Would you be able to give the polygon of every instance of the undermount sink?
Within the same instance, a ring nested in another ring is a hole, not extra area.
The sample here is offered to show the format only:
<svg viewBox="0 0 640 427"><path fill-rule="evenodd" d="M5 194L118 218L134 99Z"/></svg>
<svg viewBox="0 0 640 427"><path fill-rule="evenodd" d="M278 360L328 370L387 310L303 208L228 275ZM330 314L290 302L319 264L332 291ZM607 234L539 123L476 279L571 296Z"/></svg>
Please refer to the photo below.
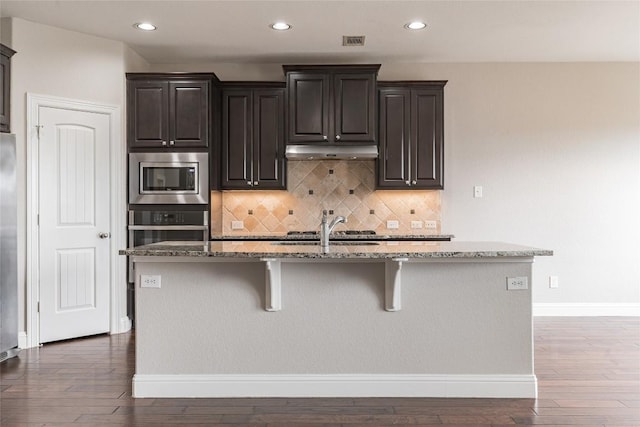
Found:
<svg viewBox="0 0 640 427"><path fill-rule="evenodd" d="M339 246L356 246L363 245L367 246L374 245L379 245L379 242L367 241L330 241L329 244L330 246L334 245ZM272 242L272 245L313 245L320 246L321 242L319 241L314 240L310 241L282 241Z"/></svg>

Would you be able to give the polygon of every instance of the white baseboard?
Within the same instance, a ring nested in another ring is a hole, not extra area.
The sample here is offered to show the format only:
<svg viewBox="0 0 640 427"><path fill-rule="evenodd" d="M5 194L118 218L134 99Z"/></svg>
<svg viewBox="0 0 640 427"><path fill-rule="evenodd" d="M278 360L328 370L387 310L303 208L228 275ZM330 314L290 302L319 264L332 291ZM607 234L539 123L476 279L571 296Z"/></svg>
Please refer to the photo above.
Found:
<svg viewBox="0 0 640 427"><path fill-rule="evenodd" d="M640 303L533 303L533 316L640 316Z"/></svg>
<svg viewBox="0 0 640 427"><path fill-rule="evenodd" d="M28 347L28 343L29 341L26 332L23 331L18 333L18 348L23 349L29 348Z"/></svg>
<svg viewBox="0 0 640 427"><path fill-rule="evenodd" d="M535 375L393 375L389 374L377 375L263 375L137 375L133 379L133 396L137 398L172 398L269 397L467 397L490 398L537 398L537 381Z"/></svg>
<svg viewBox="0 0 640 427"><path fill-rule="evenodd" d="M130 331L132 327L132 323L131 319L127 316L125 316L120 318L119 327L117 331L111 331L112 334L116 334L123 333Z"/></svg>

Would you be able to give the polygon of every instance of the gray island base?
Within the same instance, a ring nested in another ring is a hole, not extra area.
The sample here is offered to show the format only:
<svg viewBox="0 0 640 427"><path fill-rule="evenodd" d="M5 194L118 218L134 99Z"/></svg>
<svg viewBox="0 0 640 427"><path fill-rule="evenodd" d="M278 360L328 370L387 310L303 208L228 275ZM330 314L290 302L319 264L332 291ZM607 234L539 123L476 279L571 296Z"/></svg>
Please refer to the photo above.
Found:
<svg viewBox="0 0 640 427"><path fill-rule="evenodd" d="M314 246L279 245L268 242L211 242L207 244L175 243L155 244L120 251L133 257L136 277L136 371L133 381L133 397L473 397L536 398L537 382L533 369L532 314L531 281L534 256L552 255L551 251L503 243L481 242L383 242L379 245L332 246L327 253ZM515 287L524 289L507 289L508 278L515 279ZM140 287L144 285L160 283L160 287Z"/></svg>

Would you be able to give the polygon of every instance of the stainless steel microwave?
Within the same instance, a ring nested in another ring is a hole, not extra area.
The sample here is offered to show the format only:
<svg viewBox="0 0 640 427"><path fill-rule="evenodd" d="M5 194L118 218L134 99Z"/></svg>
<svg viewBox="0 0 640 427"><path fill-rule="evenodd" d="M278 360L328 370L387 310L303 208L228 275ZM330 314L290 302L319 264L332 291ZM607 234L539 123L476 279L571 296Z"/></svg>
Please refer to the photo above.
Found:
<svg viewBox="0 0 640 427"><path fill-rule="evenodd" d="M207 204L209 199L209 181L208 152L161 152L157 153L129 153L129 204Z"/></svg>

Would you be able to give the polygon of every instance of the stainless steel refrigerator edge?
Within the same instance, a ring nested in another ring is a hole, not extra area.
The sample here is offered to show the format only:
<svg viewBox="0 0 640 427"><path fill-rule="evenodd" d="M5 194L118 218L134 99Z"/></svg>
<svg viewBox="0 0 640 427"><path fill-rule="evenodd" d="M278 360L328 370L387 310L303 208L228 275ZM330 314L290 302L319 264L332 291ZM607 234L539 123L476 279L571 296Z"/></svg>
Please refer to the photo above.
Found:
<svg viewBox="0 0 640 427"><path fill-rule="evenodd" d="M0 362L15 356L20 352L17 348L18 343L17 260L17 199L16 166L16 148L15 135L0 133Z"/></svg>

